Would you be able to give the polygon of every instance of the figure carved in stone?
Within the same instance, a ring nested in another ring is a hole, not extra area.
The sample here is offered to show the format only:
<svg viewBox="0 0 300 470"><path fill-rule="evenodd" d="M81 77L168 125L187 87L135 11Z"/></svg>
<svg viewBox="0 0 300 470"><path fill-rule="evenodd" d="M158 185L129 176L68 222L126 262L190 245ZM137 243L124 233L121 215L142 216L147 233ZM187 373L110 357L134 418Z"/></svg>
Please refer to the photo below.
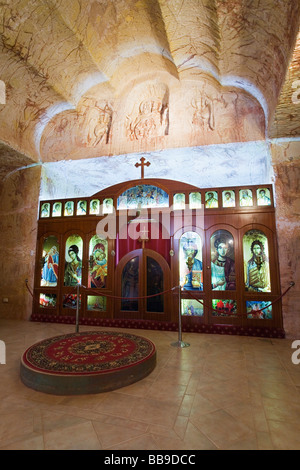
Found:
<svg viewBox="0 0 300 470"><path fill-rule="evenodd" d="M150 100L145 100L140 103L138 116L133 120L127 115L127 125L126 123L127 135L130 140L149 139L149 138L163 136L168 134L169 117L167 104L163 104L160 99L148 99Z"/></svg>
<svg viewBox="0 0 300 470"><path fill-rule="evenodd" d="M111 108L110 108L108 104L106 104L104 108L101 111L99 117L98 124L95 126L94 131L95 138L94 145L99 145L97 144L104 142L106 145L109 141L110 133L111 128L112 116L113 113Z"/></svg>
<svg viewBox="0 0 300 470"><path fill-rule="evenodd" d="M204 94L203 94L198 98L194 98L191 103L192 106L195 110L193 116L192 122L195 126L199 127L203 130L207 129L214 130L215 128L215 122L214 107L213 100Z"/></svg>
<svg viewBox="0 0 300 470"><path fill-rule="evenodd" d="M100 107L97 103L93 103L95 104L86 106L83 115L83 128L86 129L84 141L81 143L89 147L94 147L101 143L107 144L109 142L111 129L112 117L113 111L109 104L107 103Z"/></svg>
<svg viewBox="0 0 300 470"><path fill-rule="evenodd" d="M68 126L68 122L67 118L62 118L56 127L55 130L58 136L61 137L64 133L66 129Z"/></svg>
<svg viewBox="0 0 300 470"><path fill-rule="evenodd" d="M79 115L73 111L65 113L58 121L54 121L54 127L53 131L55 134L55 140L50 139L49 142L53 144L49 147L48 145L48 152L51 148L53 152L55 149L61 149L62 145L66 146L65 142L67 138L68 143L72 146L77 144L77 136L75 130L77 128Z"/></svg>

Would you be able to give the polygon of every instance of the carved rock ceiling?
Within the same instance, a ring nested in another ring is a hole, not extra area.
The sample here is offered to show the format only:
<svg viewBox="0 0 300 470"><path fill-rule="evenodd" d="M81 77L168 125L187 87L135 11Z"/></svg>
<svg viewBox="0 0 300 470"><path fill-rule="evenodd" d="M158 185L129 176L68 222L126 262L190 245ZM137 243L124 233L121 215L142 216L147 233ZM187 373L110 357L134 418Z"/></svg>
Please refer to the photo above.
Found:
<svg viewBox="0 0 300 470"><path fill-rule="evenodd" d="M5 85L6 101L0 105L0 162L3 172L38 161L47 162L69 159L90 158L161 149L299 136L300 130L300 42L299 29L300 5L298 0L41 0L3 0L0 7L0 78Z"/></svg>

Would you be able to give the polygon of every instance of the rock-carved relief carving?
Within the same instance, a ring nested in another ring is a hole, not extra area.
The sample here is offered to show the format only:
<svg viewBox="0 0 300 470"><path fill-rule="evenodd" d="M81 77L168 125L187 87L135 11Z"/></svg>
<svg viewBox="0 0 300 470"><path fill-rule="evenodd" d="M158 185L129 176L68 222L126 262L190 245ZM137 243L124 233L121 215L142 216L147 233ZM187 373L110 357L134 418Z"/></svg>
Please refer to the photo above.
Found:
<svg viewBox="0 0 300 470"><path fill-rule="evenodd" d="M153 137L158 137L168 135L169 121L169 110L168 105L163 103L160 99L148 99L142 101L139 106L139 111L137 116L133 119L129 116L127 116L126 128L127 136L131 141L143 139L149 139Z"/></svg>
<svg viewBox="0 0 300 470"><path fill-rule="evenodd" d="M191 104L194 109L193 117L192 120L192 124L197 127L203 130L209 129L213 131L215 128L215 121L214 102L211 98L204 94L202 94L196 98L192 98Z"/></svg>
<svg viewBox="0 0 300 470"><path fill-rule="evenodd" d="M69 125L69 122L67 118L65 117L61 119L55 129L57 136L59 137L63 136L67 129Z"/></svg>
<svg viewBox="0 0 300 470"><path fill-rule="evenodd" d="M113 110L109 103L98 103L91 100L85 101L81 115L81 126L83 130L83 134L81 144L90 147L94 147L100 144L108 144L111 137L111 129Z"/></svg>

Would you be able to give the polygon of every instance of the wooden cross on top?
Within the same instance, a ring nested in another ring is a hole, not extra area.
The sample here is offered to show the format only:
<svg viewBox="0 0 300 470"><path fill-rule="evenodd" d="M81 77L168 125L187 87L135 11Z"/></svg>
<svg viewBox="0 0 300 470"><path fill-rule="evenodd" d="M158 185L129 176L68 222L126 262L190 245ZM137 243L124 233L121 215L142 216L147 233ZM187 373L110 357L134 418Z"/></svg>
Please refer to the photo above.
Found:
<svg viewBox="0 0 300 470"><path fill-rule="evenodd" d="M141 179L144 179L144 167L147 166L149 167L151 164L148 160L145 164L145 160L147 160L143 157L141 157L140 162L142 163L137 163L136 162L135 167L139 168L137 167L141 166Z"/></svg>

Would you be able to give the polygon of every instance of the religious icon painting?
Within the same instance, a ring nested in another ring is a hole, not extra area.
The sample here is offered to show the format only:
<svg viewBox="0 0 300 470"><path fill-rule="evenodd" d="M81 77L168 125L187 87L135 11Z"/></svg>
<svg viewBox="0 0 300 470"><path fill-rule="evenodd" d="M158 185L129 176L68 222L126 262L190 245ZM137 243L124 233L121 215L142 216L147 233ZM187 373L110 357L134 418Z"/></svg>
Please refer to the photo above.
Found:
<svg viewBox="0 0 300 470"><path fill-rule="evenodd" d="M82 239L79 235L75 234L69 237L66 242L65 255L65 261L64 284L66 286L76 286L81 283L82 273L82 257L83 243Z"/></svg>
<svg viewBox="0 0 300 470"><path fill-rule="evenodd" d="M42 250L41 271L41 275L40 286L54 287L58 286L57 285L59 266L59 244L57 238L54 236L49 236L44 240Z"/></svg>
<svg viewBox="0 0 300 470"><path fill-rule="evenodd" d="M56 294L40 293L39 302L39 306L43 308L56 308L57 296Z"/></svg>
<svg viewBox="0 0 300 470"><path fill-rule="evenodd" d="M153 185L137 185L139 186L132 187L123 192L118 198L117 203L117 209L121 210L124 209L133 209L150 207L169 207L169 196L165 191L160 188Z"/></svg>
<svg viewBox="0 0 300 470"><path fill-rule="evenodd" d="M226 190L222 192L222 203L223 207L235 207L235 192L232 190Z"/></svg>
<svg viewBox="0 0 300 470"><path fill-rule="evenodd" d="M77 215L86 215L87 211L87 202L84 200L79 200L77 204Z"/></svg>
<svg viewBox="0 0 300 470"><path fill-rule="evenodd" d="M112 198L105 198L103 202L103 214L109 214L113 213L114 209L113 200Z"/></svg>
<svg viewBox="0 0 300 470"><path fill-rule="evenodd" d="M253 292L271 292L270 272L268 246L268 241L266 235L260 230L253 229L245 233L243 237L244 276L246 291Z"/></svg>
<svg viewBox="0 0 300 470"><path fill-rule="evenodd" d="M98 215L99 215L100 209L100 203L98 199L94 199L90 201L90 205L89 214Z"/></svg>
<svg viewBox="0 0 300 470"><path fill-rule="evenodd" d="M63 296L63 308L70 308L76 310L77 308L77 294L67 294ZM79 295L78 303L78 307L81 308L81 295Z"/></svg>
<svg viewBox="0 0 300 470"><path fill-rule="evenodd" d="M270 190L267 188L261 188L257 189L257 204L260 206L264 206L271 205Z"/></svg>
<svg viewBox="0 0 300 470"><path fill-rule="evenodd" d="M91 295L87 296L87 309L90 311L106 311L106 297L102 296L96 296Z"/></svg>
<svg viewBox="0 0 300 470"><path fill-rule="evenodd" d="M108 248L108 244L107 240L101 239L96 235L91 238L89 245L89 266L88 283L88 287L95 288L105 288L106 286L107 273L108 269L107 264Z"/></svg>
<svg viewBox="0 0 300 470"><path fill-rule="evenodd" d="M198 233L190 231L183 234L180 239L179 252L179 263L180 285L185 290L203 290L203 275L202 252L202 239Z"/></svg>
<svg viewBox="0 0 300 470"><path fill-rule="evenodd" d="M175 193L173 199L173 209L176 210L181 210L185 209L185 194L183 193Z"/></svg>
<svg viewBox="0 0 300 470"><path fill-rule="evenodd" d="M117 202L117 209L120 210L126 210L128 207L128 202L126 192L125 192L118 197Z"/></svg>
<svg viewBox="0 0 300 470"><path fill-rule="evenodd" d="M199 302L195 299L181 299L181 314L184 316L203 316L203 313L204 314L202 301L199 298Z"/></svg>
<svg viewBox="0 0 300 470"><path fill-rule="evenodd" d="M41 208L41 212L40 214L41 218L45 218L50 216L50 203L45 203L43 204L42 204Z"/></svg>
<svg viewBox="0 0 300 470"><path fill-rule="evenodd" d="M205 193L205 207L208 208L218 208L218 193L215 191L209 191Z"/></svg>
<svg viewBox="0 0 300 470"><path fill-rule="evenodd" d="M235 290L236 288L235 259L234 248L234 240L232 235L229 231L223 230L219 230L214 232L211 238L211 284L212 290Z"/></svg>
<svg viewBox="0 0 300 470"><path fill-rule="evenodd" d="M60 217L62 214L62 206L61 202L56 202L53 204L52 215L54 217Z"/></svg>
<svg viewBox="0 0 300 470"><path fill-rule="evenodd" d="M164 291L164 276L163 271L159 263L151 257L147 255L147 297L147 312L155 312L159 313L164 311L164 295L156 295Z"/></svg>
<svg viewBox="0 0 300 470"><path fill-rule="evenodd" d="M192 209L200 209L201 207L201 193L199 192L191 192L189 195L189 208Z"/></svg>
<svg viewBox="0 0 300 470"><path fill-rule="evenodd" d="M64 210L64 216L73 216L74 214L74 202L72 201L68 201L65 203Z"/></svg>
<svg viewBox="0 0 300 470"><path fill-rule="evenodd" d="M241 207L253 206L253 199L252 190L248 189L243 189L239 191L239 203Z"/></svg>
<svg viewBox="0 0 300 470"><path fill-rule="evenodd" d="M130 311L138 311L139 305L138 297L139 295L139 257L134 257L128 261L124 267L122 272L121 285L121 295L122 299L121 304L121 310Z"/></svg>
<svg viewBox="0 0 300 470"><path fill-rule="evenodd" d="M246 304L247 318L250 319L272 319L272 304L268 301L247 301Z"/></svg>
<svg viewBox="0 0 300 470"><path fill-rule="evenodd" d="M220 316L225 317L232 316L236 316L237 312L237 304L235 300L229 299L213 299L212 302L213 316Z"/></svg>

